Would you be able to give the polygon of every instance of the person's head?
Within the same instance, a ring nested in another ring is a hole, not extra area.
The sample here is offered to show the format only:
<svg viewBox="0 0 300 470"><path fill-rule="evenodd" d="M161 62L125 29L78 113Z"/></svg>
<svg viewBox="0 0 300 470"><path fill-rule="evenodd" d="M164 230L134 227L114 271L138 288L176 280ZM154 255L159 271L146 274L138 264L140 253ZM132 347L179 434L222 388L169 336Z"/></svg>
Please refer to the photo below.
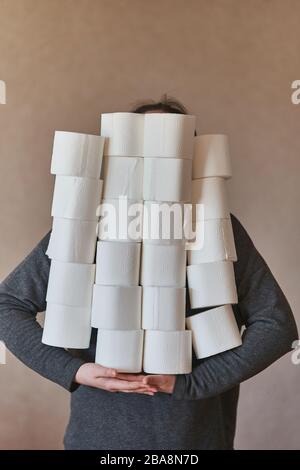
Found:
<svg viewBox="0 0 300 470"><path fill-rule="evenodd" d="M130 112L143 114L148 113L169 113L184 114L188 114L186 107L178 100L172 97L168 97L165 93L159 101L149 100L137 103Z"/></svg>

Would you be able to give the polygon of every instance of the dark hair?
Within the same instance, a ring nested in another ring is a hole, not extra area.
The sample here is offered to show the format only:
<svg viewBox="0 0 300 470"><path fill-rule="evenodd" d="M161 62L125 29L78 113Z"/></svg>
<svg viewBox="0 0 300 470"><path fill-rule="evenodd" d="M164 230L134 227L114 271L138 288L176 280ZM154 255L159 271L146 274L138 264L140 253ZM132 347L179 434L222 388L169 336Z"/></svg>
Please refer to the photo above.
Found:
<svg viewBox="0 0 300 470"><path fill-rule="evenodd" d="M138 103L137 102L131 112L144 114L145 113L158 110L167 113L188 114L186 107L178 100L172 97L168 97L167 94L164 94L159 101L149 100Z"/></svg>

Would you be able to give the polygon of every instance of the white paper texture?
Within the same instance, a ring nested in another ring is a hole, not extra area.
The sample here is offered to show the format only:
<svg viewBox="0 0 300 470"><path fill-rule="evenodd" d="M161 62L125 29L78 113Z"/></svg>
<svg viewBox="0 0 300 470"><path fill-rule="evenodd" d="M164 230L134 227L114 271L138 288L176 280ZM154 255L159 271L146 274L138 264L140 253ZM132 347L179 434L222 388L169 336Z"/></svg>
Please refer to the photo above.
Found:
<svg viewBox="0 0 300 470"><path fill-rule="evenodd" d="M232 261L219 261L221 262L206 263L195 265L191 265L187 267L187 275L191 308L199 308L213 306L219 306L225 304L233 304L237 303L237 293L236 289L233 265Z"/></svg>
<svg viewBox="0 0 300 470"><path fill-rule="evenodd" d="M120 372L136 373L141 372L142 368L143 342L143 330L102 330L98 330L96 353L96 358L95 362L103 366L113 368Z"/></svg>
<svg viewBox="0 0 300 470"><path fill-rule="evenodd" d="M91 307L92 293L95 275L95 264L66 263L58 261L52 260L50 268L47 293L46 298L47 302L55 304L72 306L77 307Z"/></svg>
<svg viewBox="0 0 300 470"><path fill-rule="evenodd" d="M144 114L121 112L117 112L115 113L105 113L101 115L101 129L100 134L105 137L104 155L117 156L142 156L143 149L144 129Z"/></svg>
<svg viewBox="0 0 300 470"><path fill-rule="evenodd" d="M94 262L97 237L97 221L83 221L75 219L58 218L54 218L48 247L46 253L49 258L63 262L84 263L88 263L90 264Z"/></svg>
<svg viewBox="0 0 300 470"><path fill-rule="evenodd" d="M187 251L188 257L188 264L193 265L208 262L222 261L225 260L236 261L237 257L234 238L231 221L230 219L209 219L204 221L199 226L198 230L202 232L203 238L199 237L203 243L201 249L193 249Z"/></svg>
<svg viewBox="0 0 300 470"><path fill-rule="evenodd" d="M142 240L143 228L143 202L141 201L128 199L126 198L114 199L103 199L101 203L99 212L100 218L98 228L98 237L100 240L119 241L126 241L124 242L132 241L139 242Z"/></svg>
<svg viewBox="0 0 300 470"><path fill-rule="evenodd" d="M208 178L198 179L192 181L192 200L193 204L199 204L203 205L204 211L204 219L215 219L230 218L229 206L226 185L226 181L224 178L216 177L212 177ZM193 221L196 221L195 216Z"/></svg>
<svg viewBox="0 0 300 470"><path fill-rule="evenodd" d="M96 284L105 285L126 286L139 285L140 255L141 257L141 244L133 242L119 242L99 241L97 244L96 271Z"/></svg>
<svg viewBox="0 0 300 470"><path fill-rule="evenodd" d="M99 179L100 175L102 161L104 142L105 138L98 136L72 132L55 131L51 167L51 174L84 177Z"/></svg>
<svg viewBox="0 0 300 470"><path fill-rule="evenodd" d="M53 304L48 302L45 315L45 321L43 331L42 342L47 345L65 348L84 349L89 348L91 333L91 326L90 324L91 312L90 308L82 308Z"/></svg>
<svg viewBox="0 0 300 470"><path fill-rule="evenodd" d="M151 113L145 114L144 135L144 144L143 157L158 157L188 159L193 159L193 141L195 129L195 116L187 115L164 113Z"/></svg>
<svg viewBox="0 0 300 470"><path fill-rule="evenodd" d="M159 330L167 330L172 331L185 329L185 312L186 290L185 288L162 287L149 287L143 287L142 318L142 329Z"/></svg>
<svg viewBox="0 0 300 470"><path fill-rule="evenodd" d="M102 181L97 179L75 177L69 176L56 176L55 182L51 215L54 217L67 218L83 220L97 220L97 210L101 199Z"/></svg>
<svg viewBox="0 0 300 470"><path fill-rule="evenodd" d="M230 178L232 175L230 155L229 150L228 139L227 135L215 134L209 135L202 135L194 137L194 153L192 177L195 179L210 177L217 177Z"/></svg>
<svg viewBox="0 0 300 470"><path fill-rule="evenodd" d="M142 200L143 194L143 158L139 157L117 157L105 156L103 163L103 181L104 179L103 196L104 199L114 199L120 196L124 196L134 200Z"/></svg>
<svg viewBox="0 0 300 470"><path fill-rule="evenodd" d="M192 335L193 347L196 357L200 359L221 353L221 352L235 348L242 344L241 336L235 318L231 305L225 305L220 307L216 308L188 317L186 321L187 328L192 331Z"/></svg>
<svg viewBox="0 0 300 470"><path fill-rule="evenodd" d="M144 161L144 186L143 190L144 194L143 199L148 201L187 202L191 201L192 162L192 160L177 159L175 158L146 158Z"/></svg>
<svg viewBox="0 0 300 470"><path fill-rule="evenodd" d="M186 253L184 245L175 243L175 244L166 245L152 244L143 244L142 250L141 273L141 285L146 286L175 287L185 287L186 275Z"/></svg>
<svg viewBox="0 0 300 470"><path fill-rule="evenodd" d="M133 330L137 330L141 328L141 310L142 288L139 286L110 286L94 285L93 293L92 312L92 326L99 329Z"/></svg>
<svg viewBox="0 0 300 470"><path fill-rule="evenodd" d="M145 333L144 347L143 368L146 373L153 374L183 374L190 373L192 369L192 335L190 331L170 331L146 330Z"/></svg>
<svg viewBox="0 0 300 470"><path fill-rule="evenodd" d="M151 201L144 201L143 224L143 243L166 243L168 244L177 242L178 243L185 243L185 235L184 226L185 222L184 213L184 204L182 203L163 202Z"/></svg>

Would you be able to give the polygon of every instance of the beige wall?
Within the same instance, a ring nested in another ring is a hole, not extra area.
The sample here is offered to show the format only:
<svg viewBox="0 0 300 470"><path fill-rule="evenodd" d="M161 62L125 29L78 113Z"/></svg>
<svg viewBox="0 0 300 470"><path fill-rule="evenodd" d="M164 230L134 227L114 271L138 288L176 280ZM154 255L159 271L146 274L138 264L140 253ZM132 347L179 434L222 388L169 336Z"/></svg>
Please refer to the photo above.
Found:
<svg viewBox="0 0 300 470"><path fill-rule="evenodd" d="M7 105L0 105L0 155L1 159L0 210L1 240L0 244L1 278L15 266L50 227L50 205L53 180L49 172L52 138L55 129L98 133L100 112L127 111L135 101L150 97L159 98L163 91L180 98L198 118L198 132L229 133L235 175L230 184L232 210L243 222L279 280L299 320L299 196L300 148L299 129L300 107L290 104L291 82L299 77L300 34L299 30L300 2L295 0L0 0L0 78L7 83ZM68 394L57 386L39 377L9 355L7 366L0 366L0 448L61 448L62 436L68 412ZM286 356L259 376L243 384L239 412L236 446L240 448L300 448L300 413L299 401L300 368L291 364L290 357Z"/></svg>

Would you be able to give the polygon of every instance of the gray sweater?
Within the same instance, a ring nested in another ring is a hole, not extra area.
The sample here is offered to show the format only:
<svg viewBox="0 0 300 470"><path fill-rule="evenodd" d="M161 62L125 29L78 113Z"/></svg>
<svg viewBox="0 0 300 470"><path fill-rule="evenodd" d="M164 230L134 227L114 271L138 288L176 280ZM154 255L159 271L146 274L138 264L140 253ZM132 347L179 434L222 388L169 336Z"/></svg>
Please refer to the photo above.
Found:
<svg viewBox="0 0 300 470"><path fill-rule="evenodd" d="M237 219L232 216L232 220L238 259L234 266L239 302L233 309L238 323L246 327L243 337L243 346L202 360L193 359L193 370L191 374L177 376L174 392L170 394L158 393L153 397L137 394L112 393L86 386L77 386L73 381L76 371L85 361L94 361L96 330L93 331L90 349L76 353L41 344L42 330L36 320L36 313L44 310L50 261L45 254L49 239L48 233L28 256L0 285L0 337L12 353L33 370L60 385L71 392L71 414L64 441L66 449L95 449L100 450L123 449L166 450L233 449L239 388L240 383L261 371L290 350L293 340L297 339L297 328L289 305L266 263L254 246L248 235ZM187 316L201 311L201 309L190 310L187 297Z"/></svg>

